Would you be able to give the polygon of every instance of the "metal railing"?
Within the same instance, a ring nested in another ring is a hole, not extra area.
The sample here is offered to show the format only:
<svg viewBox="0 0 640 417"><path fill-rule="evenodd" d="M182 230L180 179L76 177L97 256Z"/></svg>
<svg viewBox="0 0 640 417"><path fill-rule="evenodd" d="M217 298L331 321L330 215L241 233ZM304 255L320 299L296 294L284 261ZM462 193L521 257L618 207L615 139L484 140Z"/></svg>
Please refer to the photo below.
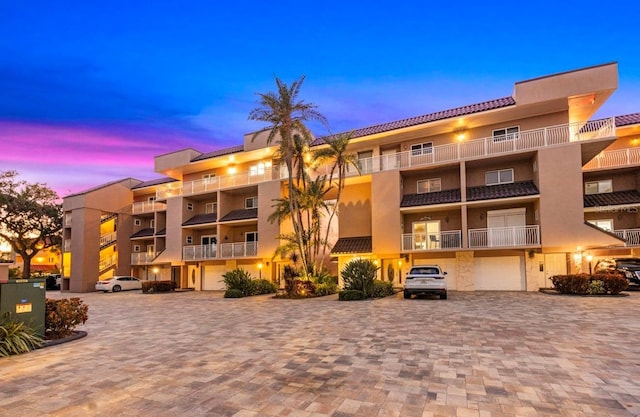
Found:
<svg viewBox="0 0 640 417"><path fill-rule="evenodd" d="M640 148L626 148L628 149L623 149L608 151L603 151L585 165L584 168L586 170L604 168L610 168L627 166L632 165L640 165Z"/></svg>
<svg viewBox="0 0 640 417"><path fill-rule="evenodd" d="M166 203L154 201L145 201L143 202L134 202L132 206L132 214L138 214L147 213L166 210Z"/></svg>
<svg viewBox="0 0 640 417"><path fill-rule="evenodd" d="M444 231L437 233L426 233L403 234L402 237L402 251L423 251L462 248L461 230L454 230L452 231Z"/></svg>
<svg viewBox="0 0 640 417"><path fill-rule="evenodd" d="M69 239L65 239L64 242L64 246L63 251L66 252L70 252L71 250L71 242L73 242Z"/></svg>
<svg viewBox="0 0 640 417"><path fill-rule="evenodd" d="M100 236L100 243L99 243L101 247L109 244L116 241L117 237L117 232L112 232Z"/></svg>
<svg viewBox="0 0 640 417"><path fill-rule="evenodd" d="M220 245L220 254L222 258L250 257L257 255L257 242L240 242L236 243L226 243Z"/></svg>
<svg viewBox="0 0 640 417"><path fill-rule="evenodd" d="M540 244L539 225L527 225L525 226L501 227L497 228L471 229L468 231L469 237L469 248L506 247L533 246Z"/></svg>
<svg viewBox="0 0 640 417"><path fill-rule="evenodd" d="M189 245L187 246L183 246L183 260L196 260L213 259L217 258L217 245Z"/></svg>
<svg viewBox="0 0 640 417"><path fill-rule="evenodd" d="M108 256L110 257L101 258L99 262L99 271L102 271L116 264L117 259L117 255L113 254L115 255Z"/></svg>
<svg viewBox="0 0 640 417"><path fill-rule="evenodd" d="M624 240L627 246L640 246L640 229L621 229L619 230L614 230L613 233Z"/></svg>
<svg viewBox="0 0 640 417"><path fill-rule="evenodd" d="M157 254L154 252L137 252L131 254L131 264L134 265L148 264L153 262Z"/></svg>
<svg viewBox="0 0 640 417"><path fill-rule="evenodd" d="M347 177L412 167L421 167L472 159L484 158L489 156L538 149L567 143L615 136L615 124L614 117L592 121L565 124L518 132L506 138L489 137L471 140L466 142L452 143L432 147L430 151L419 154L409 151L360 159L358 161L360 173L354 168L347 169ZM265 168L264 173L254 174L247 172L192 181L184 183L176 182L168 184L156 192L157 199L165 199L174 196L199 194L237 186L248 185L285 178L287 169L275 166ZM312 177L329 174L332 168L332 164L326 164L312 170Z"/></svg>

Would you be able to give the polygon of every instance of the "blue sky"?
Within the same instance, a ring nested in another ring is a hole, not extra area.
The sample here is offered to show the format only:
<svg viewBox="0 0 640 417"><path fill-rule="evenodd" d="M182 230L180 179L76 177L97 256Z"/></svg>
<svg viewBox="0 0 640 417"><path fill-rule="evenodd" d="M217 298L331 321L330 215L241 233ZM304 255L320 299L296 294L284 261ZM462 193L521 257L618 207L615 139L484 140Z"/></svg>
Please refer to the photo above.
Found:
<svg viewBox="0 0 640 417"><path fill-rule="evenodd" d="M264 127L246 118L256 103L256 93L274 90L274 74L287 82L306 76L301 98L316 103L329 120L333 133L511 95L514 82L544 75L615 61L619 64L620 84L618 90L595 117L640 112L640 33L637 28L639 2L625 1L612 5L600 2L463 2L385 1L355 2L227 2L195 1L146 3L114 0L109 2L52 1L0 2L0 140L5 150L0 155L0 170L18 170L26 180L46 183L63 195L129 176L145 180L160 176L153 172L153 156L188 147L205 152L242 143L243 134Z"/></svg>

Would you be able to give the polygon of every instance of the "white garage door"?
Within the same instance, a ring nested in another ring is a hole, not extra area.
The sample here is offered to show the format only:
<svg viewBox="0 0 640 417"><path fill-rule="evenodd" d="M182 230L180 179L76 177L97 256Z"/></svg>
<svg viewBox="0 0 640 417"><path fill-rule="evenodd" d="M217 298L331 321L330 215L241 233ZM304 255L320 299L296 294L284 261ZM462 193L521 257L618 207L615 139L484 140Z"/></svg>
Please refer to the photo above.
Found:
<svg viewBox="0 0 640 417"><path fill-rule="evenodd" d="M222 275L226 272L226 267L223 265L205 265L204 270L202 290L225 290L225 286Z"/></svg>
<svg viewBox="0 0 640 417"><path fill-rule="evenodd" d="M478 257L474 259L475 290L507 290L516 291L525 290L525 274L524 257L520 256L508 256L504 257Z"/></svg>
<svg viewBox="0 0 640 417"><path fill-rule="evenodd" d="M455 258L443 258L441 259L415 259L414 262L415 265L428 264L432 264L439 265L446 274L445 278L447 285L447 289L452 290L456 290L457 274L457 263Z"/></svg>

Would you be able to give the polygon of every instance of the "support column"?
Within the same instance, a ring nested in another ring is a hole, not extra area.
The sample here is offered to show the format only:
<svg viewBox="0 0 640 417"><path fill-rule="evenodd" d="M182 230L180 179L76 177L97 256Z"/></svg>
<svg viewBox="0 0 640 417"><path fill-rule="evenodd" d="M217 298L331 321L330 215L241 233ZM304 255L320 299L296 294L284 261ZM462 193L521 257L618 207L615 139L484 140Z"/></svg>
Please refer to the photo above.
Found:
<svg viewBox="0 0 640 417"><path fill-rule="evenodd" d="M458 251L456 254L457 278L456 287L458 291L475 291L474 261L474 251Z"/></svg>

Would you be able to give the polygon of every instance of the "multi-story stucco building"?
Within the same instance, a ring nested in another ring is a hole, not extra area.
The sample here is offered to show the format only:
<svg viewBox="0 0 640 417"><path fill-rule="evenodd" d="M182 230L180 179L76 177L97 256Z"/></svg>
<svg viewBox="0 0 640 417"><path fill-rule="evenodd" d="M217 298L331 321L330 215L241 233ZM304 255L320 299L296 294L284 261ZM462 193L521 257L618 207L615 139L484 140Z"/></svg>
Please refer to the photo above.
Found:
<svg viewBox="0 0 640 417"><path fill-rule="evenodd" d="M355 130L348 149L358 156L361 172L350 171L342 194L332 256L338 268L355 256L373 258L380 266L380 278L393 279L398 287L410 264L438 262L447 272L448 288L455 290L536 290L550 285L549 276L586 268L587 254L594 257L612 254L631 255L640 241L638 226L640 152L636 152L640 123L640 114L592 121L592 117L619 85L616 62L515 83L512 96ZM240 146L206 153L190 148L155 157L155 170L166 177L148 182L127 179L65 198L64 290L89 291L100 276L131 273L143 279L174 279L181 287L202 290L222 289L222 273L239 266L257 276L277 280L288 261L273 257L281 227L268 221L273 199L284 195L286 176L273 158L276 144L267 147L264 133L255 139L249 133ZM315 147L326 146L321 137L314 142ZM323 174L324 166L313 172Z"/></svg>

